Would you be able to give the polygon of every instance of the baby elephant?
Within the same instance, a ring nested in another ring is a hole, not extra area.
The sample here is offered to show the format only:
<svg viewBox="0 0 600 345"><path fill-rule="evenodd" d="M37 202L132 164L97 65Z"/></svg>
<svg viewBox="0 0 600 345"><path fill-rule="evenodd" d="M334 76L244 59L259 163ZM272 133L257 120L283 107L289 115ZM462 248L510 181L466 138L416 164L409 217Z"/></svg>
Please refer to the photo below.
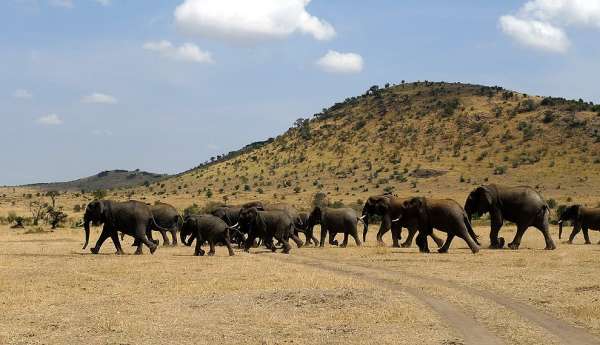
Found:
<svg viewBox="0 0 600 345"><path fill-rule="evenodd" d="M575 237L580 231L583 231L585 242L587 244L591 244L589 237L588 230L600 230L600 208L587 208L580 205L574 205L565 209L559 217L559 240L562 236L563 225L564 221L572 221L573 226L573 230L567 243L572 244Z"/></svg>
<svg viewBox="0 0 600 345"><path fill-rule="evenodd" d="M206 242L208 242L210 247L209 256L213 256L215 253L215 245L221 243L226 245L230 256L233 256L234 254L230 241L230 231L237 231L232 229L220 218L210 215L196 215L185 218L180 234L182 242L187 243L186 240L189 236L196 239L195 256L202 256L206 253L201 247Z"/></svg>

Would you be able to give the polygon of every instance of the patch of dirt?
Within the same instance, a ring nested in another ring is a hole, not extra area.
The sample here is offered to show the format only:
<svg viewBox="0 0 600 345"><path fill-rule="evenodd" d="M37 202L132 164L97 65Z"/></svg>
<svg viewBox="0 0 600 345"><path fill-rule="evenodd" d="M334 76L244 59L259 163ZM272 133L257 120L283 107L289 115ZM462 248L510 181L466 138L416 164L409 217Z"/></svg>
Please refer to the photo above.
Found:
<svg viewBox="0 0 600 345"><path fill-rule="evenodd" d="M446 172L448 171L443 171L431 169L421 169L419 168L410 173L409 176L417 178L421 178L425 179L430 178L442 176L448 173Z"/></svg>

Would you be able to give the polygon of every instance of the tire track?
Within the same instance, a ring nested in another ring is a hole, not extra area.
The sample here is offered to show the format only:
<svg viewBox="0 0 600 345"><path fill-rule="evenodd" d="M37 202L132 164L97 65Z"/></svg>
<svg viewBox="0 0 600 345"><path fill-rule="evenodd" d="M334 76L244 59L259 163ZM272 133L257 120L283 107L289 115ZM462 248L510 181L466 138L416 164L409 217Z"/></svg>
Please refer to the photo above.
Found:
<svg viewBox="0 0 600 345"><path fill-rule="evenodd" d="M457 290L467 294L475 295L491 301L513 311L525 319L539 326L560 339L561 343L567 345L600 345L600 339L583 329L575 327L565 321L556 318L543 311L541 311L533 307L503 295L496 292L490 292L465 286L446 280L435 277L422 275L401 271L388 270L361 265L352 264L343 264L352 267L358 267L386 274L396 273L400 273L404 276L419 280L434 282L449 288ZM312 260L317 258L310 257Z"/></svg>
<svg viewBox="0 0 600 345"><path fill-rule="evenodd" d="M465 345L500 345L505 343L502 340L490 332L482 325L453 304L439 299L414 288L402 287L386 279L381 278L368 273L373 269L356 266L344 265L345 268L336 267L319 261L298 256L289 256L283 260L272 257L273 260L314 268L365 280L388 290L406 293L411 295L440 315L443 321L459 333L463 340Z"/></svg>

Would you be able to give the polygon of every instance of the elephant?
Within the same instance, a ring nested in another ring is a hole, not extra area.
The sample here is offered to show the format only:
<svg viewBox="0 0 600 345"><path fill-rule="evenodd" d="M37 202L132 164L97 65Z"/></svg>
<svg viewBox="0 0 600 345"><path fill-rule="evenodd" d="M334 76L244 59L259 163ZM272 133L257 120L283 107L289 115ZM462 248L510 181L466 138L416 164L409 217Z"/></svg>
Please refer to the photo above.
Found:
<svg viewBox="0 0 600 345"><path fill-rule="evenodd" d="M239 214L242 208L243 207L227 206L215 208L211 214L221 219L229 226L236 226L239 222ZM243 233L237 231L231 236L232 243L237 243L241 247L244 242L245 244L245 237ZM192 240L192 238L189 239Z"/></svg>
<svg viewBox="0 0 600 345"><path fill-rule="evenodd" d="M417 232L418 222L414 219L404 219L401 221L398 220L404 200L405 201L410 199L400 198L390 195L380 195L378 196L371 196L365 203L362 213L362 217L364 225L363 234L363 241L366 242L366 238L368 231L369 217L373 215L379 215L382 219L381 225L377 235L377 240L380 245L384 245L383 236L391 229L392 233L393 247L401 247L406 248L411 246L413 239ZM408 236L405 242L400 245L401 234L403 226L408 229ZM440 248L445 242L433 233L430 235Z"/></svg>
<svg viewBox="0 0 600 345"><path fill-rule="evenodd" d="M314 235L313 229L308 224L309 218L309 214L305 212L298 213L297 222L295 222L295 228L294 233L297 237L300 232L302 232L305 234L306 238L305 244L308 245L314 244L316 247L319 243L318 239Z"/></svg>
<svg viewBox="0 0 600 345"><path fill-rule="evenodd" d="M222 219L212 215L194 215L186 218L180 232L180 238L183 243L187 243L186 241L188 236L192 236L196 239L195 256L204 256L205 252L201 247L205 242L209 243L210 248L208 256L213 256L215 253L215 245L219 243L224 244L227 248L230 256L235 256L230 241L230 231L235 231L228 226Z"/></svg>
<svg viewBox="0 0 600 345"><path fill-rule="evenodd" d="M587 244L591 244L589 237L588 230L600 230L600 208L587 208L580 205L574 205L565 209L559 217L559 239L561 239L563 226L564 221L572 221L573 225L573 230L569 238L568 243L571 245L575 237L581 229L583 232L586 245Z"/></svg>
<svg viewBox="0 0 600 345"><path fill-rule="evenodd" d="M302 242L293 234L294 227L292 218L286 212L278 210L270 211L261 211L256 208L245 208L240 211L239 221L240 227L244 232L249 233L246 240L245 251L249 252L250 248L254 245L256 237L262 239L266 246L275 252L276 248L273 242L273 238L277 239L283 246L283 253L289 254L291 249L288 238L292 238L301 248Z"/></svg>
<svg viewBox="0 0 600 345"><path fill-rule="evenodd" d="M142 254L142 243L149 247L152 254L157 250L157 244L149 239L149 235L153 227L157 226L149 206L142 202L134 201L119 202L108 200L96 200L87 205L84 217L85 243L82 249L85 249L89 243L90 223L97 225L104 224L102 232L95 246L89 250L94 254L98 254L102 245L107 238L111 238L117 250L116 254L120 256L123 252L118 236L118 231L133 236L137 242L137 247L136 254Z"/></svg>
<svg viewBox="0 0 600 345"><path fill-rule="evenodd" d="M434 228L447 233L447 238L442 247L438 249L438 253L447 253L454 237L457 236L463 239L467 243L473 254L479 252L479 244L466 212L456 201L449 199L433 199L422 197L414 197L403 202L398 221L417 221L419 231L416 240L420 252L429 253L427 238L432 232Z"/></svg>
<svg viewBox="0 0 600 345"><path fill-rule="evenodd" d="M294 229L294 242L298 237L298 233L301 232L305 233L307 239L307 243L312 243L314 240L315 246L318 241L313 234L306 234L306 227L300 215L296 209L292 206L288 204L284 203L280 203L264 205L263 203L259 202L251 202L253 203L248 203L243 206L242 205L242 209L246 209L254 207L258 210L267 211L282 211L286 213L290 216L293 221ZM302 246L301 242L298 246Z"/></svg>
<svg viewBox="0 0 600 345"><path fill-rule="evenodd" d="M175 208L168 204L159 202L149 207L157 225L152 228L152 230L160 232L163 238L163 246L170 246L171 244L167 236L167 232L171 232L173 246L177 246L177 232L183 223L183 219ZM132 246L136 246L139 244L136 240ZM125 234L121 234L121 240L123 240ZM150 240L155 242L150 233Z"/></svg>
<svg viewBox="0 0 600 345"><path fill-rule="evenodd" d="M503 248L505 243L504 237L498 238L498 234L505 220L515 223L517 227L517 232L513 240L508 247L514 250L518 249L525 231L531 226L535 227L541 231L545 239L546 250L554 250L556 246L549 232L549 217L550 209L540 194L532 188L525 186L513 187L492 184L478 187L469 194L464 206L470 221L474 214L484 214L489 212L491 220L490 248L495 249Z"/></svg>
<svg viewBox="0 0 600 345"><path fill-rule="evenodd" d="M321 225L320 247L324 247L325 239L328 233L329 235L329 243L332 245L337 245L337 241L335 241L335 236L339 233L343 233L345 237L340 247L346 247L348 242L348 237L353 236L357 246L362 246L357 230L357 224L359 219L355 210L351 208L329 208L316 206L308 217L308 227L312 234L312 228L317 224Z"/></svg>

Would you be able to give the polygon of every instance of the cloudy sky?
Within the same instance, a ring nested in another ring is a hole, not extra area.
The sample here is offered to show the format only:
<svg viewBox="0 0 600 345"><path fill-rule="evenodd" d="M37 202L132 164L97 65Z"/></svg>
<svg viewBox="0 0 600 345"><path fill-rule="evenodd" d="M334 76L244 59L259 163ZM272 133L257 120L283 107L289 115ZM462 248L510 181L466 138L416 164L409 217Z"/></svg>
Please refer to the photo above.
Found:
<svg viewBox="0 0 600 345"><path fill-rule="evenodd" d="M443 0L377 0L369 1L347 0L5 0L0 2L0 140L1 154L0 185L74 179L109 169L139 169L164 173L176 173L196 165L210 157L282 133L299 117L308 117L335 102L359 94L372 85L403 80L458 81L502 86L532 94L568 97L600 102L600 0L507 0L503 1Z"/></svg>

